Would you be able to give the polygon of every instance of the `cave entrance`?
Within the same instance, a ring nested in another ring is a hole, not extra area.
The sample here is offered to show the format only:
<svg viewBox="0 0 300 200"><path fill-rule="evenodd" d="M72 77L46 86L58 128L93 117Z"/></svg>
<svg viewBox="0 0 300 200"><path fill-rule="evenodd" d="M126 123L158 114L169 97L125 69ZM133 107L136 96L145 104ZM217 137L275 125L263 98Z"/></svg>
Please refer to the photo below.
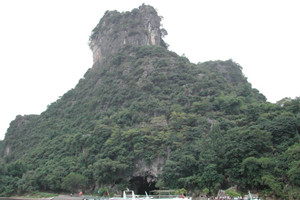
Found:
<svg viewBox="0 0 300 200"><path fill-rule="evenodd" d="M133 191L134 189L135 194L144 195L145 195L145 191L146 192L149 194L150 191L158 189L155 186L157 179L156 177L152 176L135 176L137 177L133 177L130 181L131 187Z"/></svg>

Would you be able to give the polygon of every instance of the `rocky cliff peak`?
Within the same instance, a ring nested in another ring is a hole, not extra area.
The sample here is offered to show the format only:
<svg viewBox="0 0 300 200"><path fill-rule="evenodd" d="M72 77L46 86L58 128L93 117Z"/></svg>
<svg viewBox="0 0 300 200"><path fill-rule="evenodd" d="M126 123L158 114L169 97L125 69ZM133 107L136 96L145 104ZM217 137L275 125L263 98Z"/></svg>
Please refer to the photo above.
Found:
<svg viewBox="0 0 300 200"><path fill-rule="evenodd" d="M90 47L93 52L93 59L94 63L99 62L105 57L109 55L117 53L119 49L126 45L140 46L147 45L158 45L166 47L166 43L161 38L168 33L165 30L160 28L161 17L159 17L155 9L148 5L144 4L137 9L134 9L130 12L125 12L121 13L117 11L106 11L103 17L95 28L94 28L90 37Z"/></svg>

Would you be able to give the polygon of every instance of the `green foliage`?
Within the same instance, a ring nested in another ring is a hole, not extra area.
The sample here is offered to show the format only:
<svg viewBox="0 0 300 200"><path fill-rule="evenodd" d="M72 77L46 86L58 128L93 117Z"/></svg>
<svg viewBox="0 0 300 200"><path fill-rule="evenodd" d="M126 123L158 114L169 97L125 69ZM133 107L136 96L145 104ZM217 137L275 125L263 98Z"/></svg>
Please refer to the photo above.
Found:
<svg viewBox="0 0 300 200"><path fill-rule="evenodd" d="M86 188L87 184L87 178L84 176L83 175L71 172L71 173L67 175L67 176L63 178L63 183L62 181L61 187L67 191L71 192L75 192L79 190L84 190Z"/></svg>
<svg viewBox="0 0 300 200"><path fill-rule="evenodd" d="M215 100L217 100L217 104L220 109L220 110L225 111L226 114L238 114L240 111L242 104L243 101L241 97L233 96L222 96L224 95L220 96Z"/></svg>
<svg viewBox="0 0 300 200"><path fill-rule="evenodd" d="M225 61L209 61L197 65L190 63L186 57L177 55L161 47L152 45L138 47L126 46L114 55L107 56L102 63L91 68L78 83L76 87L68 92L55 102L48 106L47 110L38 116L19 116L11 123L4 141L0 142L1 155L0 180L1 196L7 196L16 193L24 193L45 190L57 192L96 188L116 188L120 190L132 187L130 180L139 163L149 167L161 160L157 186L172 189L185 188L189 191L202 190L211 196L219 190L236 185L244 192L248 189L254 189L280 197L292 197L296 200L299 195L299 149L299 98L286 100L280 104L265 103L265 97L252 87L244 76L239 65L231 60ZM111 23L116 23L119 19L117 13ZM2 152L9 149L8 156ZM130 24L134 27L135 21Z"/></svg>
<svg viewBox="0 0 300 200"><path fill-rule="evenodd" d="M203 194L208 195L209 193L209 189L208 188L204 188L202 191Z"/></svg>
<svg viewBox="0 0 300 200"><path fill-rule="evenodd" d="M226 195L232 197L237 197L242 196L240 194L236 192L232 189L227 189L225 192Z"/></svg>
<svg viewBox="0 0 300 200"><path fill-rule="evenodd" d="M25 163L24 162L16 161L17 162L13 162L7 165L7 169L5 170L7 170L6 174L10 176L17 177L21 178L24 172L25 173L27 171L27 167Z"/></svg>
<svg viewBox="0 0 300 200"><path fill-rule="evenodd" d="M267 124L266 125L266 129L272 133L272 141L275 146L276 146L278 152L279 150L280 152L285 150L296 141L298 140L297 122L295 116L291 113L285 113L285 112L275 117L272 121Z"/></svg>
<svg viewBox="0 0 300 200"><path fill-rule="evenodd" d="M270 133L268 132L257 129L252 129L254 130L248 129L234 128L229 131L225 137L225 158L227 162L224 167L226 168L226 172L234 181L238 182L241 180L240 173L241 165L244 159L251 157L261 157L265 155L268 155L272 153L272 146ZM252 182L249 178L248 181Z"/></svg>
<svg viewBox="0 0 300 200"><path fill-rule="evenodd" d="M181 189L177 189L175 192L175 194L179 195L183 195L187 193L187 190L183 188L179 188Z"/></svg>
<svg viewBox="0 0 300 200"><path fill-rule="evenodd" d="M93 172L93 176L96 177L97 177L97 183L102 184L109 184L121 182L120 181L121 178L126 176L128 172L129 166L125 164L118 161L114 161L108 158L104 158L106 159L101 159L94 163L93 167L92 165Z"/></svg>
<svg viewBox="0 0 300 200"><path fill-rule="evenodd" d="M253 189L260 188L262 189L263 182L262 177L265 176L263 175L268 176L268 174L272 174L273 170L276 165L276 163L271 159L262 157L258 159L254 157L249 157L245 159L244 159L241 166L241 173L243 177L243 182L244 180L243 187L246 188Z"/></svg>
<svg viewBox="0 0 300 200"><path fill-rule="evenodd" d="M103 188L99 188L97 192L98 195L101 196L108 196L108 193L111 197L112 191L110 191L110 188L106 187L101 187Z"/></svg>
<svg viewBox="0 0 300 200"><path fill-rule="evenodd" d="M283 155L282 161L286 164L285 166L287 170L287 176L290 184L296 187L300 187L300 169L300 144L298 143L295 144L289 148L287 150Z"/></svg>
<svg viewBox="0 0 300 200"><path fill-rule="evenodd" d="M285 196L283 192L283 187L280 183L274 176L270 175L263 175L265 176L261 177L262 181L262 183L268 186L271 190L274 195L279 197L284 198Z"/></svg>
<svg viewBox="0 0 300 200"><path fill-rule="evenodd" d="M34 172L35 171L27 171L26 174L24 174L22 178L18 180L17 185L17 190L18 194L31 193L31 194L37 192L39 188L38 185Z"/></svg>
<svg viewBox="0 0 300 200"><path fill-rule="evenodd" d="M16 194L17 183L19 179L20 178L8 176L0 176L0 185L2 189L0 192L0 196L4 196L7 197L13 195L15 192Z"/></svg>
<svg viewBox="0 0 300 200"><path fill-rule="evenodd" d="M212 193L216 193L220 187L224 180L224 179L223 175L218 173L217 168L218 167L214 164L210 164L204 168L204 170L199 178L199 186L202 188L208 188L211 194Z"/></svg>

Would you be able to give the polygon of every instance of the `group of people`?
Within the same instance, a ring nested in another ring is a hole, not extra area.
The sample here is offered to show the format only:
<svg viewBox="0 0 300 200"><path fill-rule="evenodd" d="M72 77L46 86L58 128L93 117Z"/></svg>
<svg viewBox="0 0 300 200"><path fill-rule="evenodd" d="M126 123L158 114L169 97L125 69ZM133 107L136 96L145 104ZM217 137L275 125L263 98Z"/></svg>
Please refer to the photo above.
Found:
<svg viewBox="0 0 300 200"><path fill-rule="evenodd" d="M78 194L79 196L83 196L81 195L84 193L80 192ZM73 194L73 193L71 193L70 195L72 198Z"/></svg>
<svg viewBox="0 0 300 200"><path fill-rule="evenodd" d="M243 198L244 197L237 197L223 196L219 196L221 197L217 197L213 198L215 197L211 198L208 198L208 200L249 200L251 199L247 197L247 196Z"/></svg>

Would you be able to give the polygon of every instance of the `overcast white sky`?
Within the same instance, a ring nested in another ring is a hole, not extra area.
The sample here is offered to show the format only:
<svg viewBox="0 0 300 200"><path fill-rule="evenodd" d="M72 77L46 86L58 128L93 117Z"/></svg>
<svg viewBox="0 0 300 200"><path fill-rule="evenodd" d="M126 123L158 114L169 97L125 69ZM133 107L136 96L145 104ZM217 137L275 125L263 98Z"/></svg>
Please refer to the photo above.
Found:
<svg viewBox="0 0 300 200"><path fill-rule="evenodd" d="M92 54L87 44L90 33L103 15L106 10L128 11L139 6L144 3L154 6L163 18L163 27L170 33L164 40L170 45L169 49L181 55L183 54L195 63L211 60L223 60L232 59L243 67L243 71L250 83L267 97L268 101L275 102L285 97L293 97L300 96L300 81L299 77L300 67L300 1L296 0L189 0L182 1L152 0L14 0L0 1L0 89L1 93L0 104L0 139L3 139L10 122L18 115L39 114L60 96L75 86L79 80L92 65Z"/></svg>

